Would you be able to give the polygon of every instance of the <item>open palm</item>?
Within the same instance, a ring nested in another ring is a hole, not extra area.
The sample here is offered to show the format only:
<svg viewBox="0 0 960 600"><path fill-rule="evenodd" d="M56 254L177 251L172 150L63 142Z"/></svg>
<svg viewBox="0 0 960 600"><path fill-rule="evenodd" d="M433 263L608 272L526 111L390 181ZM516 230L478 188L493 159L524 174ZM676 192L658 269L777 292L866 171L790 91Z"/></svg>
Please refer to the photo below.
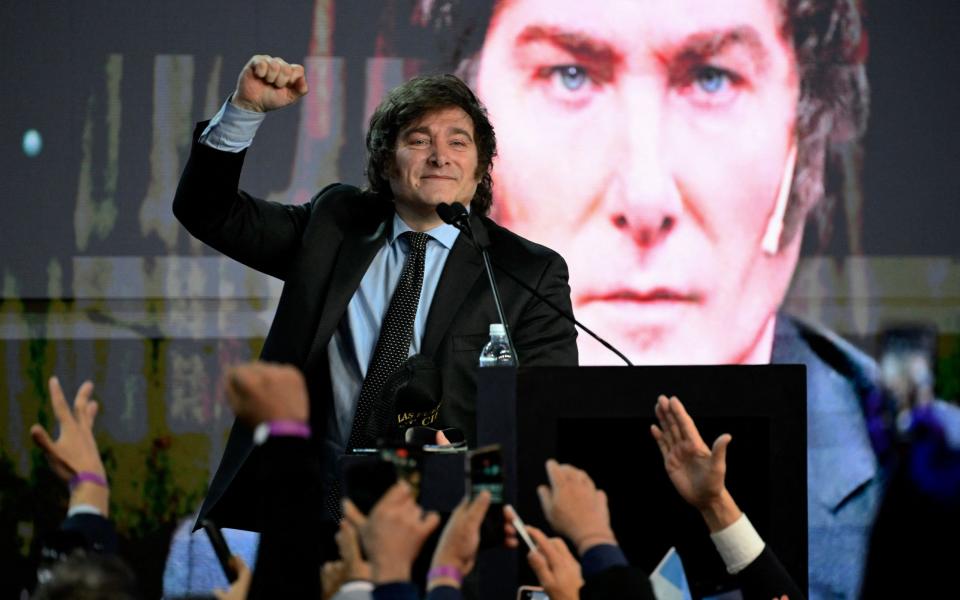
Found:
<svg viewBox="0 0 960 600"><path fill-rule="evenodd" d="M651 432L661 451L668 476L680 495L690 504L701 509L719 498L725 489L726 449L732 438L729 434L722 435L714 442L712 450L705 444L696 426L678 398L659 397L655 410L660 426L652 425Z"/></svg>

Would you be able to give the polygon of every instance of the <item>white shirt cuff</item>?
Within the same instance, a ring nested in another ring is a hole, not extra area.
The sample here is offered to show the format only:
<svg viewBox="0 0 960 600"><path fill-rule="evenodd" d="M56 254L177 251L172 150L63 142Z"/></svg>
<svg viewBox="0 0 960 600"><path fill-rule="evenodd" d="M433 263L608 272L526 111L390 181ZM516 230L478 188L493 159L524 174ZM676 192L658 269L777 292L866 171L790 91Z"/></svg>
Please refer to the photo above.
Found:
<svg viewBox="0 0 960 600"><path fill-rule="evenodd" d="M750 522L746 515L742 514L738 520L721 531L710 534L711 538L726 566L727 570L730 574L735 574L741 571L751 564L762 552L765 546L764 542Z"/></svg>
<svg viewBox="0 0 960 600"><path fill-rule="evenodd" d="M354 592L371 592L375 589L375 585L371 581L361 580L353 580L345 583L341 586L334 597L335 598L341 594L344 594Z"/></svg>
<svg viewBox="0 0 960 600"><path fill-rule="evenodd" d="M265 113L246 110L233 105L228 98L200 136L199 142L215 149L230 152L239 152L250 146L259 127L265 118Z"/></svg>
<svg viewBox="0 0 960 600"><path fill-rule="evenodd" d="M95 506L90 504L77 504L68 508L67 517L71 517L78 514L91 514L103 516L99 509Z"/></svg>

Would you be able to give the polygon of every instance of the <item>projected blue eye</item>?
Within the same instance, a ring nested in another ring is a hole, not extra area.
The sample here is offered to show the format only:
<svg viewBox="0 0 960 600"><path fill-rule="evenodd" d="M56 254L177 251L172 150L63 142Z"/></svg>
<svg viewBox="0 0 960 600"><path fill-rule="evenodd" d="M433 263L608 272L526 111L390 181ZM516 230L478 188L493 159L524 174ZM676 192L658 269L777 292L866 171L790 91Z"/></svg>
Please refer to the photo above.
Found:
<svg viewBox="0 0 960 600"><path fill-rule="evenodd" d="M587 80L587 72L585 68L575 65L565 65L555 67L555 72L563 86L568 90L573 91L579 90Z"/></svg>
<svg viewBox="0 0 960 600"><path fill-rule="evenodd" d="M730 77L725 71L712 67L704 67L696 73L695 78L696 83L701 90L709 94L715 94L721 92L730 81Z"/></svg>

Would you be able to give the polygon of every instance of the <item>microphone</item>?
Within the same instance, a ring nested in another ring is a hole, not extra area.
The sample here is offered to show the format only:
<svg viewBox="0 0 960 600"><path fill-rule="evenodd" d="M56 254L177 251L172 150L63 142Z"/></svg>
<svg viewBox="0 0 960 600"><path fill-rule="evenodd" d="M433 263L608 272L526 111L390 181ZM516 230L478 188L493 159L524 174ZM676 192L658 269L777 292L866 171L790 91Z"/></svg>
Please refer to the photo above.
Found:
<svg viewBox="0 0 960 600"><path fill-rule="evenodd" d="M464 205L455 202L451 205L446 203L440 203L436 208L436 212L445 223L453 225L463 232L471 241L481 255L492 293L495 305L500 321L503 325L506 339L515 363L519 368L519 357L514 346L511 332L504 313L498 286L496 282L488 251L489 241L484 236L483 243L474 234L469 222L469 216Z"/></svg>
<svg viewBox="0 0 960 600"><path fill-rule="evenodd" d="M498 263L493 263L497 269L568 321L572 323L620 358L628 366L634 366L632 362L621 352L608 342L576 319L569 313L545 297L535 289L509 270ZM489 240L484 233L481 240L474 237L472 229L469 224L469 218L463 205L456 203L452 206L442 202L437 207L436 212L444 222L455 226L467 235L475 247L485 257L485 265L492 280L489 255L486 250L489 245ZM511 339L508 334L508 340L513 348Z"/></svg>
<svg viewBox="0 0 960 600"><path fill-rule="evenodd" d="M381 395L382 405L389 408L384 414L395 417L392 423L385 420L378 426L384 429L369 431L369 435L384 438L388 444L392 443L419 446L435 444L438 430L436 428L442 396L441 373L431 359L423 355L418 354L409 357L385 382ZM442 430L453 446L461 446L465 444L465 437L459 429L447 428Z"/></svg>
<svg viewBox="0 0 960 600"><path fill-rule="evenodd" d="M366 434L371 439L385 438L389 443L402 439L407 427L432 425L438 417L442 391L440 372L431 359L419 354L410 356L385 382L380 397L380 405L383 409L372 413L366 425Z"/></svg>
<svg viewBox="0 0 960 600"><path fill-rule="evenodd" d="M445 223L453 225L459 229L463 230L472 231L469 221L469 215L463 205L459 203L455 203L452 205L445 203L440 203L436 208L436 212Z"/></svg>

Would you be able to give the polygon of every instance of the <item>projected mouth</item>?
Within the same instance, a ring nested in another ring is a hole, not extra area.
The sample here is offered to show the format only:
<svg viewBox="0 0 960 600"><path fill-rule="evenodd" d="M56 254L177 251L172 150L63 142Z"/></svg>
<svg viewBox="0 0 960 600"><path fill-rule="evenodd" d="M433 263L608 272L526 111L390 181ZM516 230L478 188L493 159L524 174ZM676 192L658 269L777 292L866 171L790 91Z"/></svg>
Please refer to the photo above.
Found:
<svg viewBox="0 0 960 600"><path fill-rule="evenodd" d="M581 303L608 302L620 302L642 304L690 304L699 303L702 299L701 295L694 293L686 293L670 288L655 288L647 290L619 289L608 292L584 294L581 298Z"/></svg>

